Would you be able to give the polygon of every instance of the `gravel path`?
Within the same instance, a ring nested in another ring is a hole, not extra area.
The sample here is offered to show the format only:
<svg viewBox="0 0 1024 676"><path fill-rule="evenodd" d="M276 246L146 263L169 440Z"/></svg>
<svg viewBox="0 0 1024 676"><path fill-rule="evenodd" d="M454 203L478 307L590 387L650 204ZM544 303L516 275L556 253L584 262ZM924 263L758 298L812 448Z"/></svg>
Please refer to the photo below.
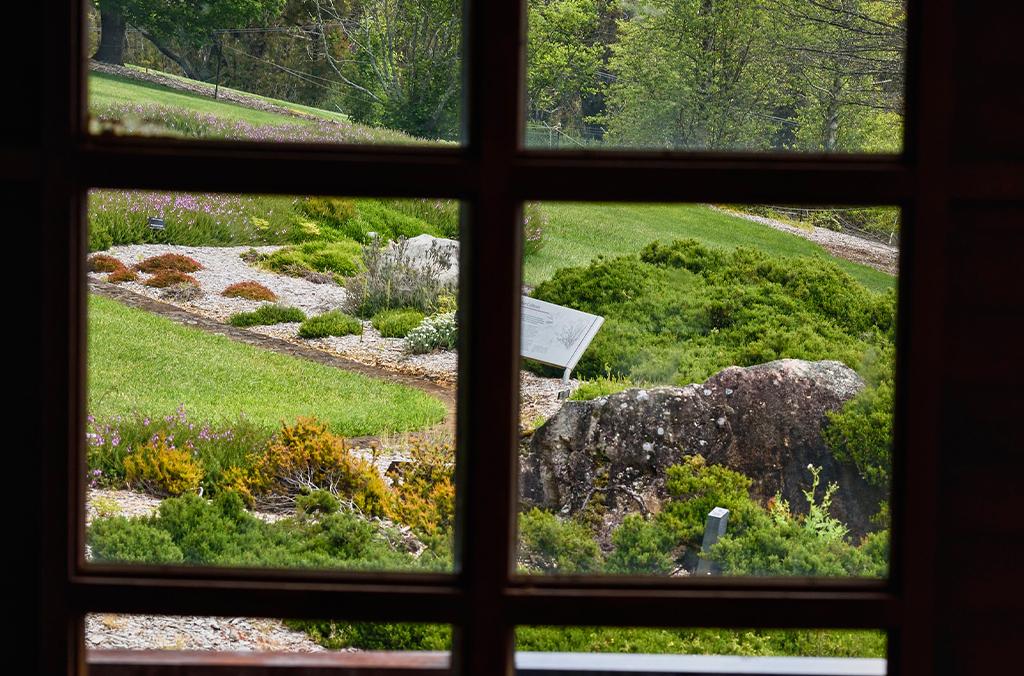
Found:
<svg viewBox="0 0 1024 676"><path fill-rule="evenodd" d="M728 209L713 205L706 205L714 210L768 226L774 229L789 233L819 244L835 257L869 266L877 270L893 275L898 274L898 247L823 228L813 227L809 229L800 228L775 219Z"/></svg>
<svg viewBox="0 0 1024 676"><path fill-rule="evenodd" d="M86 647L91 649L168 650L237 651L321 652L325 649L317 644L304 632L289 629L279 620L257 618L104 614L91 614L86 617L85 637Z"/></svg>

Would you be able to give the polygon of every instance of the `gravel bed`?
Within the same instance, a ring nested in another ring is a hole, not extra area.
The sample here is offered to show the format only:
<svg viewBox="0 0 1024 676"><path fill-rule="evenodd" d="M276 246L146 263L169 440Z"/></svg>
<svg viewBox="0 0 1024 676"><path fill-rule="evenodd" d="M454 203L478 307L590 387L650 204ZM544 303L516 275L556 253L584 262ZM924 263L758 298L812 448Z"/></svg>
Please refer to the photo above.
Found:
<svg viewBox="0 0 1024 676"><path fill-rule="evenodd" d="M237 312L252 311L265 302L238 298L227 298L220 295L223 290L232 284L243 281L255 281L265 286L277 295L281 304L298 307L308 314L318 314L341 307L346 297L345 289L337 284L317 284L304 279L277 274L251 265L243 260L239 255L253 248L262 253L269 253L282 248L278 246L250 247L194 247L170 245L144 244L112 247L103 253L114 257L130 267L149 257L170 253L188 256L200 263L204 269L191 274L200 284L204 295L196 300L187 302L162 298L163 290L144 286L146 275L140 274L140 282L126 282L121 285L134 292L188 309L222 321ZM108 275L104 273L89 273L89 278L105 281Z"/></svg>
<svg viewBox="0 0 1024 676"><path fill-rule="evenodd" d="M320 652L325 649L314 642L306 633L289 629L279 620L254 618L226 617L91 614L86 616L85 639L86 647L92 649L238 651Z"/></svg>
<svg viewBox="0 0 1024 676"><path fill-rule="evenodd" d="M866 265L880 271L894 275L898 274L898 247L823 228L813 227L806 229L794 226L773 218L731 210L707 204L712 209L798 236L821 245L831 254L839 258Z"/></svg>

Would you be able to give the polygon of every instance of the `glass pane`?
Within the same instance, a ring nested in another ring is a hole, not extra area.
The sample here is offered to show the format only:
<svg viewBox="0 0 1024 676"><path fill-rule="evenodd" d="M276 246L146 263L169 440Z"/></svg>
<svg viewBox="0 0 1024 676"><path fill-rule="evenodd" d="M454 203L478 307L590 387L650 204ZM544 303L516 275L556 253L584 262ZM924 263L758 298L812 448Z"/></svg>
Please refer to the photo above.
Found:
<svg viewBox="0 0 1024 676"><path fill-rule="evenodd" d="M897 209L734 205L547 203L526 206L522 341L519 572L526 574L583 574L826 576L886 577L888 573L890 487L899 213Z"/></svg>
<svg viewBox="0 0 1024 676"><path fill-rule="evenodd" d="M214 657L214 653L263 653L312 654L321 661L310 661L309 665L338 666L347 663L328 661L332 653L340 658L358 651L371 660L375 654L395 660L394 652L415 653L408 664L429 668L448 667L451 630L447 625L396 623L354 623L331 621L289 620L237 617L147 615L97 613L86 616L85 639L88 662L96 663L130 651L198 651ZM349 666L366 666L373 663L363 660L348 662Z"/></svg>
<svg viewBox="0 0 1024 676"><path fill-rule="evenodd" d="M88 419L86 434L88 497L87 559L94 562L452 571L456 305L459 206L456 202L96 190L89 194Z"/></svg>
<svg viewBox="0 0 1024 676"><path fill-rule="evenodd" d="M813 629L785 630L752 629L736 630L701 628L685 629L589 627L523 626L516 629L516 664L518 673L687 674L707 673L738 674L816 674L882 676L886 673L887 635L880 631L828 630Z"/></svg>
<svg viewBox="0 0 1024 676"><path fill-rule="evenodd" d="M902 149L906 7L904 0L826 0L811 3L800 0L656 0L617 2L613 0L529 0L526 147L568 149L627 148L650 149L896 153Z"/></svg>
<svg viewBox="0 0 1024 676"><path fill-rule="evenodd" d="M452 144L459 143L461 107L461 3L457 0L375 0L353 3L336 0L269 0L211 3L108 0L86 3L89 113L92 132L213 139L359 144Z"/></svg>

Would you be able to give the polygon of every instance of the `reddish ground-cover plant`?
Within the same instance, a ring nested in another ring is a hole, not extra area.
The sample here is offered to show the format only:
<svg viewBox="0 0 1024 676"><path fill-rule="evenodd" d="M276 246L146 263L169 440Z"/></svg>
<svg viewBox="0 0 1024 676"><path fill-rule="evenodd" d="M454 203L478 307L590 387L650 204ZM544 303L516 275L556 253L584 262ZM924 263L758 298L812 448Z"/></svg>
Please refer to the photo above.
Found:
<svg viewBox="0 0 1024 676"><path fill-rule="evenodd" d="M108 276L106 281L113 283L133 282L138 280L138 273L130 268L122 267L122 268L115 270Z"/></svg>
<svg viewBox="0 0 1024 676"><path fill-rule="evenodd" d="M227 297L236 297L259 301L277 301L277 295L265 286L254 281L243 281L231 285L225 288L221 295Z"/></svg>
<svg viewBox="0 0 1024 676"><path fill-rule="evenodd" d="M155 273L161 271L175 271L184 273L193 272L203 269L203 266L198 262L190 257L179 254L168 253L148 258L137 264L135 268L140 271L148 273Z"/></svg>
<svg viewBox="0 0 1024 676"><path fill-rule="evenodd" d="M97 254L88 258L87 264L89 272L115 272L127 268L120 260L112 256L104 254Z"/></svg>
<svg viewBox="0 0 1024 676"><path fill-rule="evenodd" d="M193 277L180 271L172 270L160 270L143 283L147 286L157 288L165 288L177 284L190 284L194 286L199 286L199 282Z"/></svg>

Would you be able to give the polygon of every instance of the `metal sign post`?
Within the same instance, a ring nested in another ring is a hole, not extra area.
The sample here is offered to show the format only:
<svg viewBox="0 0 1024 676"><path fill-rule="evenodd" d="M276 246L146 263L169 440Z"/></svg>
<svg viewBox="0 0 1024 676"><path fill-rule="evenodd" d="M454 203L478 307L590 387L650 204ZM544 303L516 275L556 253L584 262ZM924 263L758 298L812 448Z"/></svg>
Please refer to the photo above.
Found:
<svg viewBox="0 0 1024 676"><path fill-rule="evenodd" d="M521 356L549 365L564 367L563 382L568 385L571 372L582 356L604 321L602 317L528 297L523 295L522 303Z"/></svg>

